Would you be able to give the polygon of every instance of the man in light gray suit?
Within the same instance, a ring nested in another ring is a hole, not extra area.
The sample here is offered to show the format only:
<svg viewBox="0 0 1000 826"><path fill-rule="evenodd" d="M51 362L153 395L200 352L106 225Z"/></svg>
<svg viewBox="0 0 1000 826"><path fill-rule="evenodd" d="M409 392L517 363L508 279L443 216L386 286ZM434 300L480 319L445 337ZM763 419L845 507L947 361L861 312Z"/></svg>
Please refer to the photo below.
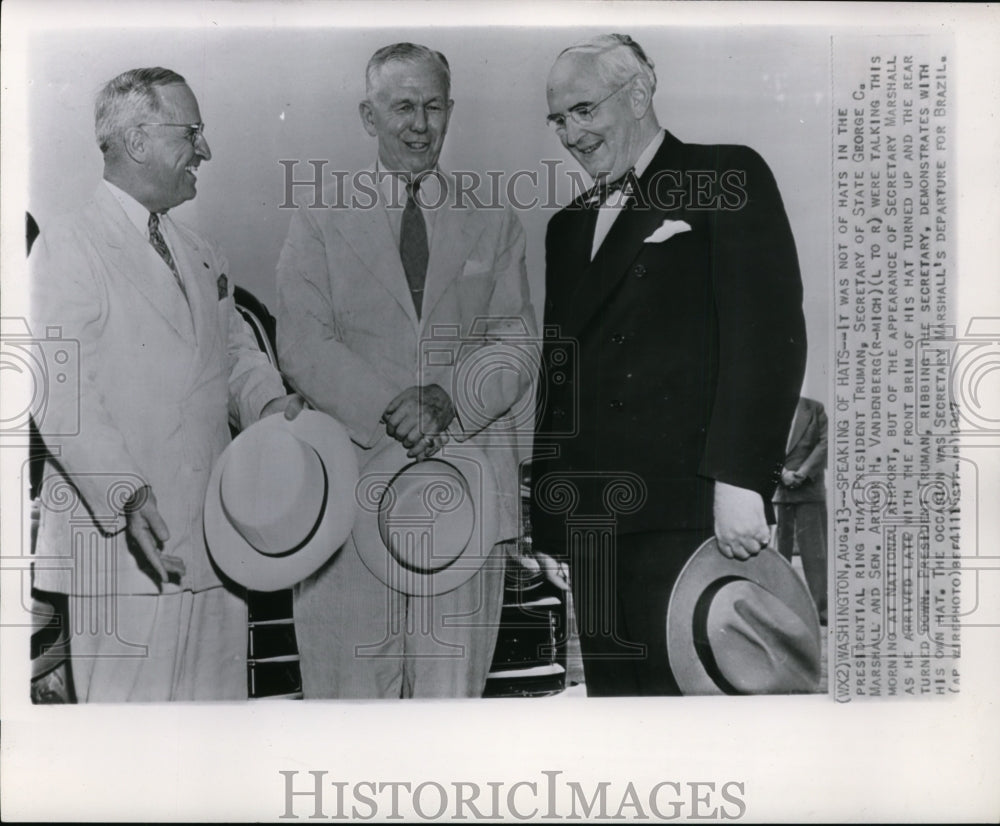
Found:
<svg viewBox="0 0 1000 826"><path fill-rule="evenodd" d="M299 210L293 217L278 267L278 357L291 384L315 407L337 418L348 430L356 447L361 476L388 440L401 442L415 460L430 457L449 439L482 447L499 496L499 540L482 569L458 589L431 597L397 593L374 576L359 557L356 532L330 563L296 589L295 618L305 697L430 697L481 696L495 645L503 587L503 542L516 539L519 531L519 485L511 408L527 393L538 364L523 344L536 334L526 275L524 232L511 209L478 209L437 165L452 110L449 66L444 56L423 46L401 42L378 50L369 61L360 113L364 130L377 140L377 163L363 174L378 196L371 208ZM454 357L424 362L425 345L436 341ZM462 383L470 364L485 381L474 389Z"/></svg>

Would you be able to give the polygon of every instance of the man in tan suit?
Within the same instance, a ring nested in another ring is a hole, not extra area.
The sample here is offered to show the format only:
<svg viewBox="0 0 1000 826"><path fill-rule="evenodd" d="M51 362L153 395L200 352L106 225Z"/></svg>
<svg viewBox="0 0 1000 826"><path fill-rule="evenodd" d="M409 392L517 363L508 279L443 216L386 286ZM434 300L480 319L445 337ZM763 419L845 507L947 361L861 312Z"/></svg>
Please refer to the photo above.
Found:
<svg viewBox="0 0 1000 826"><path fill-rule="evenodd" d="M49 452L41 493L41 522L34 568L36 588L69 594L72 671L78 701L245 699L246 695L246 606L242 592L222 583L207 554L202 529L203 500L212 466L230 440L230 423L244 427L266 414L283 410L291 419L301 407L301 398L285 396L281 378L256 347L253 336L235 310L227 263L216 249L167 214L170 209L195 196L197 167L211 158L197 102L183 77L168 69L131 69L108 82L98 95L95 113L97 139L105 160L104 181L82 210L45 226L31 256L33 330L59 329L63 339L79 345L79 383L52 381L39 427Z"/></svg>
<svg viewBox="0 0 1000 826"><path fill-rule="evenodd" d="M379 49L367 65L366 100L359 104L363 127L377 140L378 161L374 169L358 175L360 196L354 209L300 210L294 215L278 267L278 356L290 382L313 406L336 417L347 427L356 446L361 474L388 439L398 439L416 460L431 456L449 439L474 442L485 451L499 492L500 542L516 539L519 527L517 459L510 408L525 396L538 366L530 341L536 330L526 280L524 231L510 209L478 210L436 166L451 115L450 70L443 54L407 42ZM295 615L305 697L408 697L481 696L492 656L502 597L503 550L498 543L481 571L458 589L432 597L405 596L388 588L364 566L352 536L343 550L296 590ZM485 376L476 386L462 384L462 376ZM378 196L364 208L364 187ZM465 373L472 358L479 369ZM426 360L429 343L437 356Z"/></svg>

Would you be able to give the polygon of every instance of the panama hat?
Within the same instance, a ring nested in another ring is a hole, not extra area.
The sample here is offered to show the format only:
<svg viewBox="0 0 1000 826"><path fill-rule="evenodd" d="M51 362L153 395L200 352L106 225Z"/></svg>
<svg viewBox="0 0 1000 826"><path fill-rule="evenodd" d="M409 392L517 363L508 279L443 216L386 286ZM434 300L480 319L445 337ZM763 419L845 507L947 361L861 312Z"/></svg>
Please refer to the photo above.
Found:
<svg viewBox="0 0 1000 826"><path fill-rule="evenodd" d="M212 472L206 494L204 514L205 537L213 561L226 576L251 590L274 591L289 587L312 574L341 547L351 531L355 514L354 493L358 475L356 455L344 427L333 418L316 411L302 410L292 421L279 414L266 416L237 436L221 455Z"/></svg>
<svg viewBox="0 0 1000 826"><path fill-rule="evenodd" d="M771 547L745 561L728 559L720 553L714 537L701 545L681 571L671 595L666 622L668 658L677 683L683 694L778 694L815 692L819 686L821 657L820 630L816 609L805 585L788 562Z"/></svg>
<svg viewBox="0 0 1000 826"><path fill-rule="evenodd" d="M381 582L401 593L418 596L442 594L461 586L479 571L490 554L498 536L498 501L493 471L481 449L468 443L447 445L432 458L416 462L406 457L406 449L396 440L388 440L361 472L358 487L358 514L354 530L355 545L364 564Z"/></svg>

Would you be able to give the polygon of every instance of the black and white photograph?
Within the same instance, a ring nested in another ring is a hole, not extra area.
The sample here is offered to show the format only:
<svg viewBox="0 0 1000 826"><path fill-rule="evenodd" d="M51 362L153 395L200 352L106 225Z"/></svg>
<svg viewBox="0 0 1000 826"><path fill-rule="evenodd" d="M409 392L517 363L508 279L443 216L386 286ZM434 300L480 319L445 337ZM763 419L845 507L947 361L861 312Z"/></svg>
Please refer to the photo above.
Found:
<svg viewBox="0 0 1000 826"><path fill-rule="evenodd" d="M3 814L19 820L570 820L991 821L1000 816L996 649L1000 602L994 507L1000 488L1000 297L996 291L999 65L988 44L1000 26L991 7L815 4L813 16L787 3L6 3L3 7L2 618Z"/></svg>

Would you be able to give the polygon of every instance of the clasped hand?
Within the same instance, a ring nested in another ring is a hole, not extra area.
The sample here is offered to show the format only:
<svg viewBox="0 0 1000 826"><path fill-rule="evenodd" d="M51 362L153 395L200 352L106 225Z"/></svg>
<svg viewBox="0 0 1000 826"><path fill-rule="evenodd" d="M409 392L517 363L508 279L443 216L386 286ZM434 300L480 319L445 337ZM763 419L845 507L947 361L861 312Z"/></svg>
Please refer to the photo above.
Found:
<svg viewBox="0 0 1000 826"><path fill-rule="evenodd" d="M784 487L791 489L795 489L801 486L806 477L798 471L793 471L786 468L781 471L781 482Z"/></svg>
<svg viewBox="0 0 1000 826"><path fill-rule="evenodd" d="M381 418L386 427L387 434L407 447L407 456L419 461L430 457L449 441L449 436L445 431L455 416L455 408L447 392L437 384L410 387L395 397L386 408Z"/></svg>

